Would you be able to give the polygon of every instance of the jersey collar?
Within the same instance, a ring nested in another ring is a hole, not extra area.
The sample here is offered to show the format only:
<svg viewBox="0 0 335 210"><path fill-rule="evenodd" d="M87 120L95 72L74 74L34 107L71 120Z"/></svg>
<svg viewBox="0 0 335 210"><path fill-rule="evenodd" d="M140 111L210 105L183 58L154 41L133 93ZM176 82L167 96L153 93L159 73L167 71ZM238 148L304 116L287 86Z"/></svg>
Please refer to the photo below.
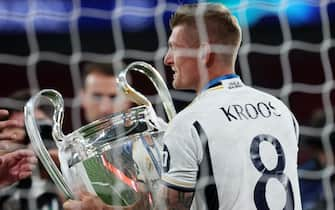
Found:
<svg viewBox="0 0 335 210"><path fill-rule="evenodd" d="M239 76L235 74L226 74L228 75L223 75L215 78L211 80L206 84L202 90L202 92L206 90L217 86L222 85L222 81L225 80L226 80L234 78L239 78Z"/></svg>

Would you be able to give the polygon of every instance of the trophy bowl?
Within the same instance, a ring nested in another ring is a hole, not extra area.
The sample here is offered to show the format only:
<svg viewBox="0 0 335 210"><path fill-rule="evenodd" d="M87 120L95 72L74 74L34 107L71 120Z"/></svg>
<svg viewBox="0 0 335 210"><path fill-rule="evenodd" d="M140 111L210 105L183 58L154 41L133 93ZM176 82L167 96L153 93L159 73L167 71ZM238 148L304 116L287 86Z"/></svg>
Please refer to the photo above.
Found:
<svg viewBox="0 0 335 210"><path fill-rule="evenodd" d="M161 164L159 151L161 147L161 138L164 131L159 131L157 126L150 122L149 117L149 109L143 105L129 110L128 112L115 114L98 120L83 127L66 136L64 142L70 142L64 145L58 150L61 157L68 157L61 160L61 164L63 175L67 181L70 188L74 193L84 190L93 193L100 197L107 204L117 206L130 206L140 202L143 205L152 205L152 199L154 188L160 177Z"/></svg>

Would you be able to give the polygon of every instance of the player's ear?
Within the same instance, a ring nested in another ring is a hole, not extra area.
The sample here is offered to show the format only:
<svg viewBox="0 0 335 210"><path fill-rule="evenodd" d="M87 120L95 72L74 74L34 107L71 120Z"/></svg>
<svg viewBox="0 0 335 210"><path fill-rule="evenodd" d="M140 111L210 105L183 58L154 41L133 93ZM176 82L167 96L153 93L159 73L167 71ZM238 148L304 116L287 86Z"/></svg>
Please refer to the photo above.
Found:
<svg viewBox="0 0 335 210"><path fill-rule="evenodd" d="M213 58L213 53L212 55L210 44L207 42L205 42L200 45L200 54L199 56L201 60L206 67L209 67L211 65Z"/></svg>

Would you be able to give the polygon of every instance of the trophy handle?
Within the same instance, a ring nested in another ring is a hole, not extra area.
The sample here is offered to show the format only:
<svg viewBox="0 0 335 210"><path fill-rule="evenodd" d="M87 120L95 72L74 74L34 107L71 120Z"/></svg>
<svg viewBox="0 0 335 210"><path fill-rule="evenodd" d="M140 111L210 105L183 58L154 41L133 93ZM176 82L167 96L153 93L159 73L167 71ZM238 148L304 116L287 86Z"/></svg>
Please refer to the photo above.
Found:
<svg viewBox="0 0 335 210"><path fill-rule="evenodd" d="M152 107L151 102L143 95L130 86L127 81L126 76L128 71L132 70L137 71L144 74L150 79L157 91L159 95L162 100L163 105L169 121L176 115L176 111L174 106L168 89L163 79L159 73L154 67L147 63L142 61L138 61L132 63L128 65L126 69L120 72L118 76L118 83L122 90L128 98L134 102L139 105L146 105Z"/></svg>
<svg viewBox="0 0 335 210"><path fill-rule="evenodd" d="M50 175L52 179L59 189L69 198L74 199L75 197L73 193L70 189L64 178L49 154L43 142L34 116L34 112L37 107L37 105L42 97L46 98L52 103L54 107L53 118L53 125L52 134L54 139L57 139L56 143L58 147L60 142L60 141L64 139L64 135L62 131L62 127L64 111L64 102L62 97L60 93L54 90L46 89L41 91L32 97L27 103L24 108L25 125L34 150L41 161L43 165Z"/></svg>

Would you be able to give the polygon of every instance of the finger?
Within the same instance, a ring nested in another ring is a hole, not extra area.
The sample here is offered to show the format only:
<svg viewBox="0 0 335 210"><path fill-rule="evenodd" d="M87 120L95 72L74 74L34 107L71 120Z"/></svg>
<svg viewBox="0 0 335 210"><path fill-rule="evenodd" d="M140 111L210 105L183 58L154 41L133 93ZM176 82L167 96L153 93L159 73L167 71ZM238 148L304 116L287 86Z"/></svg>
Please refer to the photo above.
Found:
<svg viewBox="0 0 335 210"><path fill-rule="evenodd" d="M22 172L28 172L32 171L36 168L36 164L34 163L27 162L27 160L21 160L13 166L12 167L12 171L19 173Z"/></svg>
<svg viewBox="0 0 335 210"><path fill-rule="evenodd" d="M5 154L6 153L10 153L20 149L24 149L28 146L21 143L16 143L16 141L14 140L1 140L0 138L0 150L3 150Z"/></svg>
<svg viewBox="0 0 335 210"><path fill-rule="evenodd" d="M3 128L16 127L23 127L23 123L18 122L20 121L14 120L7 120L5 121L0 121L0 130L5 129Z"/></svg>
<svg viewBox="0 0 335 210"><path fill-rule="evenodd" d="M21 159L23 162L24 163L28 164L33 165L37 164L38 161L36 156L35 155L34 153L32 156L27 156Z"/></svg>
<svg viewBox="0 0 335 210"><path fill-rule="evenodd" d="M26 147L26 145L24 145L25 137L25 133L23 136L21 133L11 132L5 132L0 130L0 140L3 141L11 141L11 143L16 144L12 147L17 146L21 148Z"/></svg>
<svg viewBox="0 0 335 210"><path fill-rule="evenodd" d="M0 109L0 118L3 118L9 115L9 114L8 110L2 109Z"/></svg>
<svg viewBox="0 0 335 210"><path fill-rule="evenodd" d="M10 128L6 128L1 131L1 134L6 135L12 135L11 139L8 140L14 140L16 144L17 143L21 143L22 144L26 139L26 132L24 128L14 127Z"/></svg>
<svg viewBox="0 0 335 210"><path fill-rule="evenodd" d="M94 196L93 195L85 190L80 190L79 193L79 199L82 200L86 197L90 196Z"/></svg>
<svg viewBox="0 0 335 210"><path fill-rule="evenodd" d="M20 171L17 176L19 178L17 179L21 179L20 180L28 177L32 175L32 171L31 170L29 171Z"/></svg>
<svg viewBox="0 0 335 210"><path fill-rule="evenodd" d="M20 149L16 151L15 151L13 155L15 155L16 159L31 158L35 157L35 155L33 151L29 149Z"/></svg>
<svg viewBox="0 0 335 210"><path fill-rule="evenodd" d="M63 205L64 210L79 210L83 209L81 207L81 202L79 201L73 200L70 200L66 201Z"/></svg>
<svg viewBox="0 0 335 210"><path fill-rule="evenodd" d="M29 157L28 160L29 163L35 165L38 163L38 160L36 156L31 156L33 157Z"/></svg>
<svg viewBox="0 0 335 210"><path fill-rule="evenodd" d="M5 154L3 157L5 157L7 161L6 162L7 165L11 167L15 166L19 166L19 167L24 164L34 164L37 162L36 158L34 154L31 150L25 149L20 149L13 152Z"/></svg>
<svg viewBox="0 0 335 210"><path fill-rule="evenodd" d="M11 165L8 165L10 174L18 176L18 174L25 172L31 172L34 168L35 166L32 164L31 164L24 162L20 161Z"/></svg>
<svg viewBox="0 0 335 210"><path fill-rule="evenodd" d="M19 168L19 171L31 171L35 168L35 164L27 163L23 163L25 164L21 164Z"/></svg>
<svg viewBox="0 0 335 210"><path fill-rule="evenodd" d="M17 135L14 133L0 133L0 140L17 140Z"/></svg>

